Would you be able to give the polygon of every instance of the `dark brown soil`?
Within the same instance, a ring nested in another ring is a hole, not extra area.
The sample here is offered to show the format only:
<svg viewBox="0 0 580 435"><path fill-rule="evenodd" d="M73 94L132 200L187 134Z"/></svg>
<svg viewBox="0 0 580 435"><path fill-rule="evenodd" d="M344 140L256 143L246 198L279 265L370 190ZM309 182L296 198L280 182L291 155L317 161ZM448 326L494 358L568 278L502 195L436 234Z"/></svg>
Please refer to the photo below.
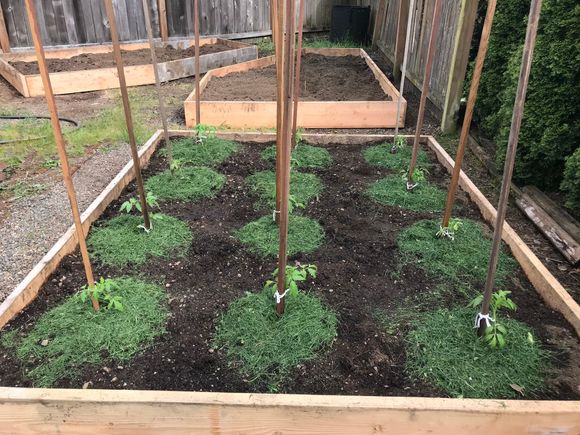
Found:
<svg viewBox="0 0 580 435"><path fill-rule="evenodd" d="M86 53L66 59L47 59L48 70L51 72L76 71L116 67L112 53L104 53L92 54ZM195 55L195 50L193 46L186 49L177 49L170 46L162 48L156 48L156 53L158 62L167 62L175 60L194 57ZM122 50L123 65L128 66L151 64L151 53L149 48L137 50ZM39 74L38 65L36 61L31 62L11 62L9 63L24 75ZM221 44L208 44L200 46L200 55L216 53L233 49L231 47Z"/></svg>
<svg viewBox="0 0 580 435"><path fill-rule="evenodd" d="M400 231L420 219L437 218L438 214L418 213L374 204L364 193L368 185L390 172L369 166L361 156L361 145L330 145L329 149L335 161L330 169L315 172L323 179L325 189L318 201L308 206L304 213L320 222L326 231L325 243L316 251L292 259L319 265L319 275L309 289L336 311L339 319L338 336L331 349L320 357L297 368L281 391L287 393L398 396L446 396L441 390L409 378L405 372L405 325L394 335L386 334L375 317L376 310L381 310L388 316L409 296L421 296L440 283L412 265L400 269L396 238ZM189 222L195 236L188 257L152 261L142 267L120 270L96 264L95 276L136 275L165 286L169 296L171 311L166 334L152 347L122 366L106 359L101 366L87 366L79 380L59 382L58 387L78 388L89 380L94 388L248 392L267 392L266 386L250 384L228 366L223 354L211 350L210 344L217 317L231 301L249 291L259 291L276 264L274 259L263 259L250 254L231 237L232 231L270 211L254 209L255 198L244 183L245 176L272 166L258 157L266 145L247 144L242 151L221 165L218 170L227 175L227 184L216 198L197 202L163 204L161 211ZM522 272L517 271L507 286L519 308L514 317L529 323L546 347L557 352L560 369L549 379L553 389L541 397L547 399L578 399L574 367L578 341L570 326L560 314L548 308L540 299ZM59 268L49 279L38 299L14 321L11 327L29 329L43 312L57 304L84 284L82 263L78 252L65 258ZM31 386L23 374L24 367L10 351L0 355L0 386ZM480 220L479 212L461 191L458 196L458 216ZM135 194L135 186L131 184L106 211L97 225L118 214L119 204ZM441 186L449 180L446 171L436 164L429 173L430 180ZM168 164L156 154L144 175L149 176L166 168ZM442 301L446 307L458 300Z"/></svg>
<svg viewBox="0 0 580 435"><path fill-rule="evenodd" d="M384 91L364 60L355 56L344 56L336 57L313 54L308 54L302 57L300 99L304 101L387 101L391 99ZM213 77L202 94L202 99L209 101L276 101L276 67L272 66L236 73L229 74L223 77Z"/></svg>

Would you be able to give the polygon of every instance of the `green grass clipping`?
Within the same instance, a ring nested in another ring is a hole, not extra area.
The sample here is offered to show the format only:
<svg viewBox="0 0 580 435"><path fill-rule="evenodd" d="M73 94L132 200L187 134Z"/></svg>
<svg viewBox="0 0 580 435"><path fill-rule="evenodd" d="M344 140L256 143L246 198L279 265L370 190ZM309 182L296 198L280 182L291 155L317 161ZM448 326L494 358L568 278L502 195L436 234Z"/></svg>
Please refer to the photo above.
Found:
<svg viewBox="0 0 580 435"><path fill-rule="evenodd" d="M211 167L216 166L222 163L233 154L239 150L240 146L235 142L215 137L208 137L199 144L196 142L196 138L188 138L177 140L172 143L173 158L195 166L206 166Z"/></svg>
<svg viewBox="0 0 580 435"><path fill-rule="evenodd" d="M237 368L249 381L268 385L271 390L276 391L296 366L314 358L332 343L336 336L337 320L335 313L324 305L318 298L301 292L296 296L286 296L286 306L284 316L278 317L275 308L275 301L270 290L264 290L260 293L247 295L233 302L219 321L213 343L214 348L223 348L231 365Z"/></svg>
<svg viewBox="0 0 580 435"><path fill-rule="evenodd" d="M184 256L191 245L193 236L187 223L167 215L157 215L162 217L152 221L152 230L148 233L139 227L143 222L142 216L133 215L121 215L110 220L103 225L92 229L87 242L91 255L105 264L120 267L128 265L142 265L151 257Z"/></svg>
<svg viewBox="0 0 580 435"><path fill-rule="evenodd" d="M313 174L291 171L290 192L296 202L305 206L320 195L323 189L323 184L319 177ZM276 204L276 174L272 171L261 171L246 178L246 182L250 185L253 191L259 195L259 199L258 206L265 206L274 209Z"/></svg>
<svg viewBox="0 0 580 435"><path fill-rule="evenodd" d="M115 279L119 287L113 294L122 297L123 311L110 310L103 308L99 311L93 311L90 302L83 303L77 296L70 297L61 304L42 315L33 328L16 347L16 354L26 367L35 367L26 371L26 375L36 387L50 387L63 378L75 380L86 366L100 364L106 357L120 363L127 361L153 343L156 338L163 334L168 313L165 292L158 286L130 278Z"/></svg>
<svg viewBox="0 0 580 435"><path fill-rule="evenodd" d="M271 215L261 218L246 225L234 233L235 237L252 252L263 257L277 257L279 248L279 227L273 220ZM288 256L293 256L302 253L314 252L321 245L324 238L324 231L320 224L314 220L307 217L293 215L289 215L288 240Z"/></svg>
<svg viewBox="0 0 580 435"><path fill-rule="evenodd" d="M442 211L446 197L446 192L425 180L421 182L412 191L408 191L406 187L406 181L400 176L395 175L388 176L372 184L367 191L370 198L383 205L397 207L418 212L437 212Z"/></svg>
<svg viewBox="0 0 580 435"><path fill-rule="evenodd" d="M374 166L378 166L389 169L398 170L406 170L409 166L412 154L412 147L406 146L397 149L396 153L391 152L392 144L386 144L386 143L366 148L363 152L363 156L368 163ZM417 167L426 168L430 166L428 157L425 151L420 149L417 156Z"/></svg>
<svg viewBox="0 0 580 435"><path fill-rule="evenodd" d="M145 186L146 190L154 194L160 201L179 200L185 201L186 200L192 201L204 198L213 198L223 187L225 183L225 176L207 167L181 167L173 175L169 169L160 174L151 177L146 181Z"/></svg>
<svg viewBox="0 0 580 435"><path fill-rule="evenodd" d="M491 399L514 399L522 396L514 388L523 388L524 395L529 397L543 390L545 373L548 362L547 353L539 347L537 340L528 340L528 333L532 333L529 327L518 321L503 316L501 320L507 331L505 348L492 348L476 335L473 325L475 314L472 309L461 308L451 310L443 309L421 315L420 319L415 320L407 341L407 370L415 377L443 389L452 397Z"/></svg>
<svg viewBox="0 0 580 435"><path fill-rule="evenodd" d="M292 152L291 163L296 169L323 169L327 168L331 165L333 160L328 150L324 148L303 144L298 144ZM265 149L261 154L262 159L271 161L275 161L276 157L276 146L274 145Z"/></svg>

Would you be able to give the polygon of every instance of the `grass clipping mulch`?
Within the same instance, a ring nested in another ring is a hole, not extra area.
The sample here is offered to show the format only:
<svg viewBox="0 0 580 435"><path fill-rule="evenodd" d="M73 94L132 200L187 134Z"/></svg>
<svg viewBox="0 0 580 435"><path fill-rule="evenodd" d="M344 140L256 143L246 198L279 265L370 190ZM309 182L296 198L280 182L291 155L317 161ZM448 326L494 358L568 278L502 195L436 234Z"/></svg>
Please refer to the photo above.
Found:
<svg viewBox="0 0 580 435"><path fill-rule="evenodd" d="M214 348L223 348L231 365L237 368L248 381L266 384L275 392L296 366L314 358L336 338L337 320L335 313L323 305L319 299L301 292L296 296L286 296L286 306L285 313L281 318L276 314L275 303L271 290L264 290L257 294L249 294L233 302L219 321L213 343Z"/></svg>
<svg viewBox="0 0 580 435"><path fill-rule="evenodd" d="M365 159L369 164L395 170L404 170L408 169L411 160L412 152L412 147L407 146L397 149L397 152L393 153L392 150L392 144L382 144L369 147L362 152ZM425 168L430 166L427 154L424 150L420 149L417 156L417 167Z"/></svg>
<svg viewBox="0 0 580 435"><path fill-rule="evenodd" d="M408 337L407 354L407 369L415 377L428 382L444 390L452 397L510 399L521 397L519 389L527 396L533 396L544 388L544 377L548 361L546 352L539 347L536 340L527 338L531 331L524 323L502 316L501 322L507 329L505 348L491 348L482 339L477 337L473 324L475 314L472 309L460 308L451 310L443 309L424 314L412 323L413 328Z"/></svg>
<svg viewBox="0 0 580 435"><path fill-rule="evenodd" d="M446 192L433 185L426 180L422 181L412 191L408 191L406 187L406 180L399 176L393 175L382 179L371 185L367 191L370 198L383 205L400 207L401 208L419 212L438 212L442 210L446 199Z"/></svg>
<svg viewBox="0 0 580 435"><path fill-rule="evenodd" d="M290 193L296 202L305 206L320 195L323 189L323 184L319 177L313 174L303 173L291 171ZM265 206L274 209L276 204L276 174L272 171L261 171L246 178L246 182L250 185L253 191L259 195L259 199L258 206Z"/></svg>
<svg viewBox="0 0 580 435"><path fill-rule="evenodd" d="M88 301L83 303L78 296L71 296L61 304L44 314L36 323L33 329L19 342L16 336L16 354L26 367L35 367L26 371L26 375L38 387L50 387L63 378L74 380L78 377L87 364L99 364L105 358L110 358L116 362L125 362L143 350L163 333L169 311L166 305L166 294L162 289L155 285L129 278L115 279L119 287L112 295L120 295L124 311L103 308L99 311L94 311Z"/></svg>
<svg viewBox="0 0 580 435"><path fill-rule="evenodd" d="M239 150L239 145L234 142L214 137L208 137L200 144L196 143L196 138L189 138L177 140L172 143L173 158L179 160L183 163L190 164L196 166L216 166L222 163L233 154Z"/></svg>
<svg viewBox="0 0 580 435"><path fill-rule="evenodd" d="M234 233L235 237L252 252L264 257L270 256L277 257L279 252L279 227L273 220L271 215L261 218L246 225ZM288 256L293 256L302 253L314 252L321 245L324 238L324 231L320 224L314 220L309 218L295 215L289 215L288 238Z"/></svg>
<svg viewBox="0 0 580 435"><path fill-rule="evenodd" d="M102 226L93 228L87 241L90 253L105 264L120 267L128 265L142 265L151 257L166 257L170 255L179 256L185 255L191 244L193 238L192 233L187 223L166 215L157 215L161 217L152 221L152 230L148 233L139 227L143 222L142 217L133 215L121 215L110 220Z"/></svg>
<svg viewBox="0 0 580 435"><path fill-rule="evenodd" d="M436 220L426 220L420 221L402 231L398 238L398 244L403 257L403 263L413 264L423 269L432 276L443 278L447 283L464 286L481 285L485 282L491 248L492 239L485 234L482 226L477 222L465 219L454 240L436 237L440 222ZM496 285L501 286L509 275L515 270L516 262L506 251L503 245L499 258L496 277Z"/></svg>
<svg viewBox="0 0 580 435"><path fill-rule="evenodd" d="M169 169L162 173L149 178L145 184L145 189L155 195L159 201L178 200L197 200L203 198L212 198L221 190L225 183L225 176L207 167L181 167L173 175Z"/></svg>
<svg viewBox="0 0 580 435"><path fill-rule="evenodd" d="M329 167L332 163L332 158L329 151L327 149L304 144L298 144L292 152L291 161L292 166L298 169L323 169ZM263 160L275 161L276 157L276 146L274 145L267 148L262 152L261 157Z"/></svg>

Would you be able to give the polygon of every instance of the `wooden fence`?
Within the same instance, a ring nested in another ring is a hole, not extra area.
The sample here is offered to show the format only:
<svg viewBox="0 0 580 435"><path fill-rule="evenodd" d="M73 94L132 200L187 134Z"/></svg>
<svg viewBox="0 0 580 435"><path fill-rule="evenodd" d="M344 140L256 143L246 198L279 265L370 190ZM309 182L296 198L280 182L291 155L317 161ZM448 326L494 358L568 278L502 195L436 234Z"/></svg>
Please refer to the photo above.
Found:
<svg viewBox="0 0 580 435"><path fill-rule="evenodd" d="M37 0L36 5L43 42L47 46L101 43L110 41L110 35L104 7L104 0ZM206 36L239 37L261 36L270 34L270 0L200 0L201 34ZM148 0L156 36L175 37L182 37L193 35L193 0ZM10 47L31 47L32 43L23 0L0 0L0 43L4 52ZM142 0L113 0L121 39L126 42L146 39L146 32L142 7ZM305 19L305 27L307 31L327 30L330 25L331 9L334 4L365 5L375 5L378 0L306 0ZM5 31L5 37L3 42L2 35L3 27Z"/></svg>
<svg viewBox="0 0 580 435"><path fill-rule="evenodd" d="M459 106L465 76L469 59L469 53L477 11L478 0L442 0L441 26L437 36L437 43L430 86L429 98L443 113L442 130L451 130L455 123L455 117ZM376 15L376 21L373 41L392 62L397 70L403 59L408 14L413 13L411 29L409 57L407 67L407 78L420 88L422 85L435 1L431 0L416 0L414 10L409 12L410 0L379 0Z"/></svg>

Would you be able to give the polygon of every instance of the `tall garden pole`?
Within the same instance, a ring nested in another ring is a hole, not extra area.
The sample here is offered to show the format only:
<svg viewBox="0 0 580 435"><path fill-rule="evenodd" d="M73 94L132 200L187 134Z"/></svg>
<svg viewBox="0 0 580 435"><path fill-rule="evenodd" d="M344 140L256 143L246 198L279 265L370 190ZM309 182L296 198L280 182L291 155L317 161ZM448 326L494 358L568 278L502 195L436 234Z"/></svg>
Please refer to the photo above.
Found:
<svg viewBox="0 0 580 435"><path fill-rule="evenodd" d="M276 296L276 309L278 314L283 315L285 306L284 298L287 293L285 286L285 278L287 258L287 243L289 214L288 203L290 187L290 165L292 122L293 79L294 67L295 0L286 0L286 30L284 42L285 46L284 55L284 92L283 90L284 102L283 122L282 131L282 170L278 177L281 177L280 213L279 232L280 241L279 246L278 280Z"/></svg>
<svg viewBox="0 0 580 435"><path fill-rule="evenodd" d="M427 97L429 90L430 81L438 30L439 30L441 18L441 0L435 0L433 20L430 36L428 51L421 96L413 148L412 151L412 155L407 180L407 189L411 190L417 186L413 179L419 148L419 144L423 123Z"/></svg>
<svg viewBox="0 0 580 435"><path fill-rule="evenodd" d="M105 0L106 11L109 23L113 49L113 53L118 73L120 87L124 110L125 117L135 174L136 184L138 189L144 222L144 229L148 232L151 228L151 226L146 198L141 171L140 163L135 136L134 132L132 116L129 99L121 54L119 39L116 24L116 20L113 8L112 0Z"/></svg>
<svg viewBox="0 0 580 435"><path fill-rule="evenodd" d="M294 96L292 126L292 150L296 145L297 118L298 112L298 106L300 94L301 59L302 59L303 30L305 7L305 0L300 0L298 28L298 39L297 44L295 73Z"/></svg>
<svg viewBox="0 0 580 435"><path fill-rule="evenodd" d="M150 47L152 63L154 72L156 89L159 104L159 108L164 134L165 143L167 148L170 166L173 159L171 142L169 137L166 112L164 100L162 96L160 79L159 75L157 58L153 38L153 34L148 0L142 0L146 28Z"/></svg>
<svg viewBox="0 0 580 435"><path fill-rule="evenodd" d="M406 69L408 58L408 54L410 42L410 38L412 22L414 14L413 15L414 10L415 0L410 0L409 9L406 32L406 38L405 43L403 60L401 74L401 80L399 92L399 97L397 103L396 128L395 129L393 151L396 151L396 143L398 135L399 129L399 121L401 113L401 108L405 82L406 76Z"/></svg>
<svg viewBox="0 0 580 435"><path fill-rule="evenodd" d="M44 50L40 35L35 8L32 0L26 0L25 3L26 8L39 69L45 93L53 131L63 173L63 179L66 189L72 213L76 232L88 286L92 288L95 284L93 272L86 244L85 235L82 224L75 190L71 175L65 143L60 124L56 103L46 62ZM91 299L92 305L95 310L99 310L99 303L91 294Z"/></svg>
<svg viewBox="0 0 580 435"><path fill-rule="evenodd" d="M503 230L517 148L527 89L541 10L542 0L532 0L529 16L519 78L506 154L502 183L494 229L492 247L484 291L484 296L481 309L476 318L475 325L480 336L484 334L486 328L494 320L489 317L490 304L494 285Z"/></svg>
<svg viewBox="0 0 580 435"><path fill-rule="evenodd" d="M272 4L273 6L274 25L273 34L276 35L274 40L275 46L275 56L277 83L277 114L276 137L276 174L280 174L282 166L282 125L284 101L283 92L283 81L284 73L283 64L284 46L283 42L284 34L284 0L273 0ZM280 209L281 177L276 176L276 206L273 214L275 222L279 223Z"/></svg>
<svg viewBox="0 0 580 435"><path fill-rule="evenodd" d="M480 43L473 75L465 114L459 143L457 151L451 180L448 191L448 195L441 228L447 231L453 208L466 145L468 140L475 105L482 71L488 47L497 1L495 0L488 0L487 11L482 32Z"/></svg>
<svg viewBox="0 0 580 435"><path fill-rule="evenodd" d="M196 99L196 125L200 125L201 121L200 98L200 65L199 61L200 53L200 33L199 10L199 0L194 0L194 22L195 44L195 85L196 93L195 91Z"/></svg>

